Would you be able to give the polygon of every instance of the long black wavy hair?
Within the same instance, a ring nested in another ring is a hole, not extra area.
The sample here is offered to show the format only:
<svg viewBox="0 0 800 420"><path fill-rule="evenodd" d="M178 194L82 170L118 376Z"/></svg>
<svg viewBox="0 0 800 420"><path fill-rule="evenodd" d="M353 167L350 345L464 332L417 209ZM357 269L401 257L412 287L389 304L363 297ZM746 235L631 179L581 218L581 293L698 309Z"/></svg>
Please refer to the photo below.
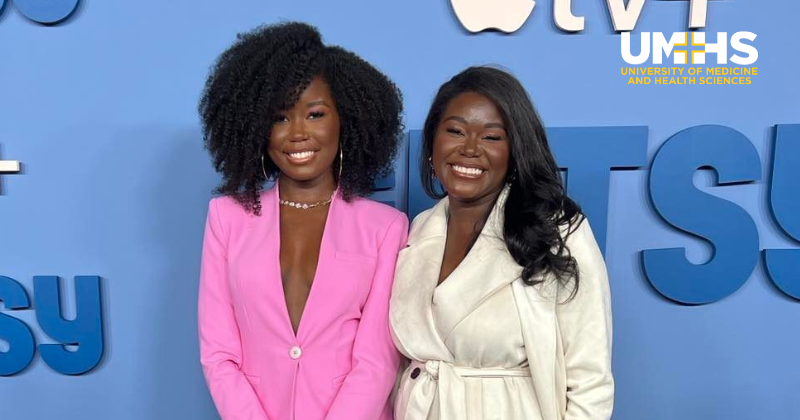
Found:
<svg viewBox="0 0 800 420"><path fill-rule="evenodd" d="M482 95L493 101L501 113L510 145L510 153L507 178L510 189L504 208L504 241L510 253L517 263L523 267L522 278L527 285L541 284L543 277L537 278L538 274L553 273L562 284L575 280L569 298L577 293L579 278L577 264L565 243L566 239L584 220L580 207L567 196L557 165L549 147L543 124L527 92L514 76L500 69L482 66L467 68L441 86L432 104L424 125L421 156L419 164L423 188L431 198L443 198L447 193L440 190L429 161L433 153L434 137L443 114L451 100L463 93L472 92Z"/></svg>
<svg viewBox="0 0 800 420"><path fill-rule="evenodd" d="M293 107L314 76L321 76L328 83L340 117L340 146L343 152L342 175L338 180L338 170L333 173L345 201L370 194L376 178L387 174L396 155L403 129L401 118L402 100L400 91L386 76L358 56L339 47L324 45L316 28L303 23L289 22L261 27L239 35L236 42L221 55L211 69L199 105L205 146L211 154L215 168L223 177L223 183L216 189L216 193L233 196L248 212L261 215L259 193L266 179L277 175L279 170L266 153L274 117L278 112ZM340 165L338 155L333 163L334 169ZM264 155L264 171L261 160Z"/></svg>

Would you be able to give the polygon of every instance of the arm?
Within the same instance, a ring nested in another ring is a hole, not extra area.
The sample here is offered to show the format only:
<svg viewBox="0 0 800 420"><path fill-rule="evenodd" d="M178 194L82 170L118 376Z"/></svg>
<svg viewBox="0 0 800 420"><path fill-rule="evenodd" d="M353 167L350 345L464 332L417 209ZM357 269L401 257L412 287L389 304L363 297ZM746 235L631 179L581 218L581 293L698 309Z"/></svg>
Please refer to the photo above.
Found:
<svg viewBox="0 0 800 420"><path fill-rule="evenodd" d="M227 273L227 238L220 223L216 200L212 200L209 205L203 245L198 308L198 326L199 330L201 363L209 389L221 418L225 420L268 420L254 390L240 368L242 357L240 335L232 304Z"/></svg>
<svg viewBox="0 0 800 420"><path fill-rule="evenodd" d="M567 244L578 265L580 276L578 292L570 302L556 304L556 309L563 347L566 372L567 400L565 420L609 420L613 409L614 384L611 367L612 325L609 284L606 267L587 220L584 220L574 233L568 237Z"/></svg>
<svg viewBox="0 0 800 420"><path fill-rule="evenodd" d="M374 420L380 418L387 405L387 401L395 381L400 361L399 354L395 348L389 331L389 300L394 276L397 253L407 242L408 222L405 214L399 214L391 224L379 248L377 265L370 292L363 310L353 348L353 367L341 387L326 417L327 420Z"/></svg>

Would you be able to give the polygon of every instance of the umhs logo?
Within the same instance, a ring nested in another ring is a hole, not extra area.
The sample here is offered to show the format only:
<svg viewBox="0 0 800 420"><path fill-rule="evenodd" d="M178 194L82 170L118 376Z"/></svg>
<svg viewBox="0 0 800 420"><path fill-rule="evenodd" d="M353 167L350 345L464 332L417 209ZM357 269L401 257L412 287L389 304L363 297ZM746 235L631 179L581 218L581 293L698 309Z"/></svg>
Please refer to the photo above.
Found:
<svg viewBox="0 0 800 420"><path fill-rule="evenodd" d="M48 25L60 23L70 17L77 10L78 6L79 0L9 0L9 5L13 5L21 14L31 20L39 23ZM0 14L4 11L6 4L6 0L0 0Z"/></svg>
<svg viewBox="0 0 800 420"><path fill-rule="evenodd" d="M467 30L474 33L489 29L496 29L506 33L516 32L525 22L531 14L536 2L532 0L450 0L454 11L460 22Z"/></svg>
<svg viewBox="0 0 800 420"><path fill-rule="evenodd" d="M728 34L724 32L716 33L716 43L709 42L711 33L697 32L688 33L684 32L673 33L668 42L662 32L641 32L641 52L635 56L631 53L631 32L622 32L621 41L621 54L626 63L633 65L643 64L652 57L652 64L662 64L663 57L672 55L674 64L706 64L706 54L715 54L717 64L727 64L729 60L737 65L746 66L755 63L758 58L758 51L754 46L744 43L743 40L754 41L757 35L751 32L741 31L733 34L730 39L730 46L733 50L746 55L728 55Z"/></svg>

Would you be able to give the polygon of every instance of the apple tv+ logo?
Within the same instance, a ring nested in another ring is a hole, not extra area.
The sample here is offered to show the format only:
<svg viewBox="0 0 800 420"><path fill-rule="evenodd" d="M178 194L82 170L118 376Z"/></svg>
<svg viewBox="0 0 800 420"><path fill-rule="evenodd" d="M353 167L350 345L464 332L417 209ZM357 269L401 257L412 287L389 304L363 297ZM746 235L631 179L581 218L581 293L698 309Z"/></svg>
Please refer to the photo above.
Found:
<svg viewBox="0 0 800 420"><path fill-rule="evenodd" d="M526 21L532 13L536 4L536 0L449 0L460 23L469 31L475 33L490 29L496 29L506 33L516 32ZM633 32L646 0L607 0L606 4L615 32ZM572 14L572 0L553 0L553 17L555 25L561 30L567 32L582 32L585 28L585 17ZM707 19L708 0L688 0L689 14L688 28L697 29L705 27Z"/></svg>
<svg viewBox="0 0 800 420"><path fill-rule="evenodd" d="M60 23L66 20L74 14L78 7L79 0L9 0L14 6L20 14L35 22L46 25L52 25ZM6 0L0 0L0 13L2 13L6 5Z"/></svg>
<svg viewBox="0 0 800 420"><path fill-rule="evenodd" d="M529 0L496 0L490 1L468 0L451 0L451 4L457 17L463 26L470 32L479 32L488 29L496 29L508 33L516 32L525 22L531 14L535 5L535 1Z"/></svg>

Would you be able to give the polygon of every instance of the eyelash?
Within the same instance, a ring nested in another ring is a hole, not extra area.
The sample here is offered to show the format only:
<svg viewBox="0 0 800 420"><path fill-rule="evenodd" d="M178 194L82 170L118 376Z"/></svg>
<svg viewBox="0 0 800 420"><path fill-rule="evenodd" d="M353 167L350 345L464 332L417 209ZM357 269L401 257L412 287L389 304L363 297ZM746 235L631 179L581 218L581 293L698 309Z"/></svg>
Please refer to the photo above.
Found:
<svg viewBox="0 0 800 420"><path fill-rule="evenodd" d="M316 112L312 112L307 116L313 119L321 118L321 117L325 116L325 113L320 111L314 111ZM277 115L274 119L275 122L283 122L288 121L288 117L284 115Z"/></svg>
<svg viewBox="0 0 800 420"><path fill-rule="evenodd" d="M459 135L463 135L463 133L459 130L453 128L449 128L445 130L447 133ZM501 136L486 136L482 138L492 141L497 141L501 140Z"/></svg>

